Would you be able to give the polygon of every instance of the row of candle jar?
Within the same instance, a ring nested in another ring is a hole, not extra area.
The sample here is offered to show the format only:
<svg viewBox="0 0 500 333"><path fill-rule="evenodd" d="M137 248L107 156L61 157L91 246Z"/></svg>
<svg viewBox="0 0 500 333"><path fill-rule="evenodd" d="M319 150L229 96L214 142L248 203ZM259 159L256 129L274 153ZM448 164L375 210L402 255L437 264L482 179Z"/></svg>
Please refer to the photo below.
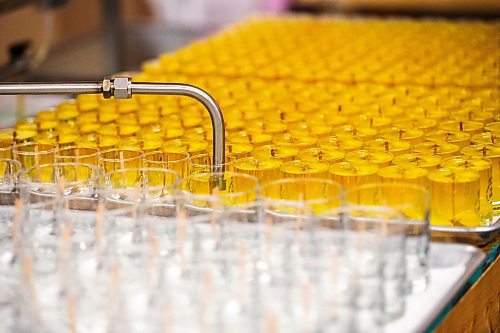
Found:
<svg viewBox="0 0 500 333"><path fill-rule="evenodd" d="M324 211L340 205L342 190L336 183L319 180L280 181L260 189L269 199L256 202L259 185L255 178L231 173L197 175L185 181L183 196L164 195L170 184L163 184L163 192L155 192L157 175L163 178L172 172L159 169L122 170L103 176L107 180L100 203L85 195L66 177L68 168L86 168L82 165L61 164L35 168L21 175L24 209L19 200L14 209L0 215L0 223L11 223L8 234L0 240L7 250L4 254L12 259L1 262L0 279L8 292L0 294L14 317L14 327L52 331L65 327L75 331L123 331L121 321L128 331L137 332L165 326L192 331L248 329L251 333L269 325L288 332L316 331L326 328L333 332L380 332L385 323L401 316L405 310L405 294L424 290L429 282L428 261L428 202L425 190L410 186L381 188L385 202L371 202L372 207L347 207ZM48 195L37 179L31 186L25 175L44 174L43 168L57 169L58 178L51 181L66 190ZM360 196L368 203L377 187L367 187L347 195L356 205ZM117 185L116 180L138 172L142 174L140 185L132 185L140 177L134 176L130 186ZM395 210L382 205L413 207L406 211L405 219ZM313 219L310 214L321 209L324 213L320 219ZM10 319L7 315L0 325L8 325ZM225 182L211 182L221 176ZM395 195L403 190L408 196ZM234 198L247 198L237 203ZM406 228L411 219L411 232Z"/></svg>
<svg viewBox="0 0 500 333"><path fill-rule="evenodd" d="M309 34L303 35L307 29L292 33L294 25L287 25L290 30L282 31L276 39L263 38L253 24L248 24L245 30L253 30L251 35L242 33L242 29L232 30L232 38L227 38L229 34L223 34L180 50L173 55L168 54L161 59L162 69L167 72L184 72L196 74L204 74L223 73L229 76L235 76L253 73L259 67L269 69L277 77L297 74L297 72L311 73L313 78L325 73L338 72L325 70L330 68L337 69L355 67L365 71L373 68L374 72L382 68L394 68L396 75L402 72L410 74L408 79L413 79L420 74L425 77L424 83L430 83L426 75L429 69L436 69L440 77L446 78L458 74L466 75L472 71L479 80L486 75L492 77L498 65L489 53L497 47L493 44L495 24L481 27L490 34L491 38L483 40L478 46L469 43L476 38L474 34L462 41L463 36L449 36L444 40L440 40L439 28L420 32L413 37L402 31L395 30L390 33L401 34L406 38L397 37L384 41L388 32L377 34L376 30L351 36L357 27L358 22L339 37L333 37L340 31L331 31L323 36L325 26L317 23L318 29L314 31L315 38L335 38L335 43L345 38L350 40L341 46L329 48L324 45L337 45L329 42L311 44ZM266 37L273 33L273 27L280 25L284 26L283 22L263 22L260 28L266 31ZM270 62L276 58L283 59L281 63L289 63L293 69L280 72L275 69L280 63ZM462 52L468 56L458 57L441 56L440 52L455 53ZM300 53L294 48L292 57L289 50L296 43L300 43ZM412 41L429 39L418 44L418 48L411 48ZM465 32L469 27L474 32L475 26L460 25ZM414 22L414 27L424 27L425 24ZM440 47L434 47L431 41L437 43ZM457 81L445 81L457 85ZM432 48L426 52L425 45ZM217 41L217 45L212 45L213 41ZM371 81L377 76L370 76ZM366 50L370 50L368 57ZM394 63L401 64L394 67ZM386 27L394 25L390 23Z"/></svg>

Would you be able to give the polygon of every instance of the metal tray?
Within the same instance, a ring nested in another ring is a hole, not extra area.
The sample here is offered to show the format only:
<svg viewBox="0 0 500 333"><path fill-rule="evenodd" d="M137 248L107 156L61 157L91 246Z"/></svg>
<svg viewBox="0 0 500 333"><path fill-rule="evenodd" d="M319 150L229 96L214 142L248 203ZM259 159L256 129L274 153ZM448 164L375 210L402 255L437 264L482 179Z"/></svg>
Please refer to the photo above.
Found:
<svg viewBox="0 0 500 333"><path fill-rule="evenodd" d="M408 296L406 300L406 308L403 317L387 324L384 328L384 333L395 333L408 332L408 333L428 331L431 325L441 316L443 311L457 299L471 277L485 260L486 256L483 251L471 245L438 243L432 242L430 246L430 283L426 290L420 293Z"/></svg>
<svg viewBox="0 0 500 333"><path fill-rule="evenodd" d="M438 242L461 243L465 243L477 246L484 246L500 236L500 217L496 217L494 223L489 226L473 227L472 228L466 227L430 226L432 240Z"/></svg>

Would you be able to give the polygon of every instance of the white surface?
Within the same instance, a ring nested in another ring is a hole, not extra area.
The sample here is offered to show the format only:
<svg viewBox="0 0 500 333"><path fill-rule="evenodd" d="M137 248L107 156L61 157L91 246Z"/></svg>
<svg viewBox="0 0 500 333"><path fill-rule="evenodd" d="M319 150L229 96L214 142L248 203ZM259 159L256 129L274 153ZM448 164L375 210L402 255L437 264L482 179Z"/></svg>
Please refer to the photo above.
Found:
<svg viewBox="0 0 500 333"><path fill-rule="evenodd" d="M472 246L459 244L431 243L430 253L431 269L430 283L428 287L424 292L407 297L406 302L406 310L403 317L386 325L384 333L402 333L421 332L427 328L436 318L449 302L462 287L468 278L485 258L485 254L480 250Z"/></svg>

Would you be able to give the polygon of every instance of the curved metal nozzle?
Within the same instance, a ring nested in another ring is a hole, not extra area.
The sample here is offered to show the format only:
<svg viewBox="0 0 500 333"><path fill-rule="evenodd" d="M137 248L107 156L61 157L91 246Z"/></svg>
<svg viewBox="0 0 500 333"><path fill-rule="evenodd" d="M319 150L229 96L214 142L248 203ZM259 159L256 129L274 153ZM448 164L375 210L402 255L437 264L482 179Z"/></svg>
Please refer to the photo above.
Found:
<svg viewBox="0 0 500 333"><path fill-rule="evenodd" d="M202 89L192 85L176 83L160 83L132 82L129 77L116 77L114 78L106 78L101 82L74 82L46 83L30 82L8 83L0 83L0 95L40 95L63 94L102 94L104 98L109 98L114 97L118 99L126 99L131 98L133 94L156 95L179 95L191 97L202 103L209 113L211 119L213 134L213 172L224 172L225 150L225 129L223 116L220 108L212 96ZM217 182L219 187L224 187L224 181Z"/></svg>

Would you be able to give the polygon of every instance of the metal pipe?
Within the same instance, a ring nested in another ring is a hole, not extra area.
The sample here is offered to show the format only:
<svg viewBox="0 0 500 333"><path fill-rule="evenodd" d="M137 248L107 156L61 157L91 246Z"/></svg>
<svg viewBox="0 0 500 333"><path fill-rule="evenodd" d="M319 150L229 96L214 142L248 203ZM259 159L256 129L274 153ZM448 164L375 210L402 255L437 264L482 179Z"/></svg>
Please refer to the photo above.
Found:
<svg viewBox="0 0 500 333"><path fill-rule="evenodd" d="M0 83L0 95L39 95L62 94L102 94L105 98L109 98L113 96L118 99L124 99L131 98L133 94L156 95L179 95L191 97L202 103L209 113L211 119L213 134L213 172L225 172L223 165L225 161L225 129L223 116L220 108L212 96L205 91L192 85L175 83L157 83L131 82L131 78L119 77L112 79L106 78L101 82L83 82L39 83L31 82L9 83ZM220 188L224 187L223 179L219 179L218 184Z"/></svg>
<svg viewBox="0 0 500 333"><path fill-rule="evenodd" d="M102 86L102 82L89 82L67 83L63 82L59 83L18 82L14 83L0 83L0 95L44 95L77 94L95 94L103 92Z"/></svg>

